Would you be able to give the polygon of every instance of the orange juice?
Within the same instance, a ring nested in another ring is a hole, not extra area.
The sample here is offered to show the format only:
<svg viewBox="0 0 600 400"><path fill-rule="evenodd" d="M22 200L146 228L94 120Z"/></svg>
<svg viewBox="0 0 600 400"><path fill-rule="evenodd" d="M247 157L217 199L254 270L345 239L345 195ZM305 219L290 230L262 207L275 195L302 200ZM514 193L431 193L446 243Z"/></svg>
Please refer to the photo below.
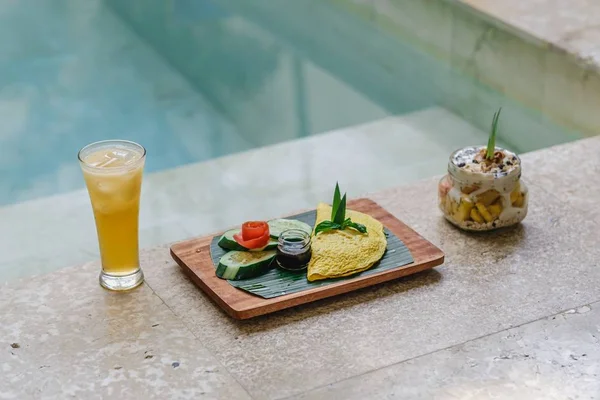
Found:
<svg viewBox="0 0 600 400"><path fill-rule="evenodd" d="M100 280L102 285L111 289L120 290L136 286L144 279L139 266L138 245L138 224L140 193L145 156L145 150L135 143L123 141L109 141L91 144L80 151L80 159L94 214L101 256L102 268Z"/></svg>

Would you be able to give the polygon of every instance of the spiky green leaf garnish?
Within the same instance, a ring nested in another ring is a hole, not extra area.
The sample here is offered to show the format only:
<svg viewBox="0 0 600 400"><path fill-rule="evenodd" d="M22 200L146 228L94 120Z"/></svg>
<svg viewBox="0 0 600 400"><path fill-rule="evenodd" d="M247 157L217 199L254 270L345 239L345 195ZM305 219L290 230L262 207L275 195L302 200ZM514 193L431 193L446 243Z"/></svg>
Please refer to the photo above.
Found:
<svg viewBox="0 0 600 400"><path fill-rule="evenodd" d="M346 204L346 194L344 194L342 198L336 211L336 213L332 219L332 222L339 224L343 223L345 218Z"/></svg>
<svg viewBox="0 0 600 400"><path fill-rule="evenodd" d="M497 130L499 118L500 114L502 110L501 106L494 115L492 123L490 135L487 146L486 155L486 159L491 160L493 159L495 151L495 146Z"/></svg>
<svg viewBox="0 0 600 400"><path fill-rule="evenodd" d="M332 207L331 221L335 221L335 217L337 213L341 200L341 195L338 182L336 182L336 186L335 188L333 200Z"/></svg>
<svg viewBox="0 0 600 400"><path fill-rule="evenodd" d="M341 197L339 186L336 182L336 187L334 193L332 208L331 220L324 220L315 227L315 235L321 232L332 230L343 230L347 228L351 228L363 233L367 233L367 228L361 224L352 222L350 218L345 218L346 206L346 194Z"/></svg>

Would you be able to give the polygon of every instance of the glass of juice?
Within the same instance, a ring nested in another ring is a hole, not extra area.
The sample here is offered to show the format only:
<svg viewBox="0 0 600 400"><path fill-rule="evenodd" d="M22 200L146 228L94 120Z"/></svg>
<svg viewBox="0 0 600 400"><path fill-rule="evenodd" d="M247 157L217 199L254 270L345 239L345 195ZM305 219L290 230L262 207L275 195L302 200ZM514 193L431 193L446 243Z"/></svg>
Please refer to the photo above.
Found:
<svg viewBox="0 0 600 400"><path fill-rule="evenodd" d="M136 143L123 140L108 140L89 144L80 150L78 156L88 190L94 214L101 257L102 268L99 279L102 287L112 290L128 290L140 285L144 278L139 263L138 240L138 223L140 194L146 151L144 147Z"/></svg>

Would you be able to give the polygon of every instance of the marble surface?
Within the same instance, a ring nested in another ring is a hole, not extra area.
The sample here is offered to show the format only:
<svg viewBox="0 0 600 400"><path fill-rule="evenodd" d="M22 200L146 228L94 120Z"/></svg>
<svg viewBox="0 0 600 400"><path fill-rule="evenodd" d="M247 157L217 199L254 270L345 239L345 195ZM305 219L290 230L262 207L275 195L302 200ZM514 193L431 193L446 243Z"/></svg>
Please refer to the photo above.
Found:
<svg viewBox="0 0 600 400"><path fill-rule="evenodd" d="M123 295L107 293L97 285L97 262L2 286L0 292L0 367L9 378L0 382L0 391L22 398L51 397L61 390L76 396L169 397L196 397L199 390L215 398L277 399L297 396L308 399L331 398L491 398L530 399L597 398L600 325L600 249L597 245L600 218L589 212L589 205L600 200L596 192L573 191L595 176L600 137L524 155L524 176L531 190L530 213L521 226L487 234L465 234L445 222L436 208L437 177L373 193L369 196L446 251L446 264L433 271L244 322L230 319L184 276L168 254L168 245L142 251L141 260L147 279L143 287ZM576 156L589 162L565 175L563 160L572 160ZM71 364L76 359L80 368L73 374Z"/></svg>
<svg viewBox="0 0 600 400"><path fill-rule="evenodd" d="M522 1L518 0L495 1L491 0L446 0L463 6L468 11L475 10L474 18L484 29L470 28L480 46L476 47L470 58L473 64L478 65L477 74L496 88L541 112L544 118L588 135L596 135L600 119L595 106L600 99L600 3L594 0L575 0L571 1L549 0ZM464 26L464 23L455 23L455 27ZM462 43L455 43L459 49Z"/></svg>
<svg viewBox="0 0 600 400"><path fill-rule="evenodd" d="M362 291L358 293L289 310L267 317L240 323L232 320L222 313L185 278L161 248L148 257L156 262L163 260L159 275L148 274L148 283L176 314L188 321L191 330L198 335L248 391L257 398L280 398L438 350L559 312L569 305L583 304L600 298L600 272L597 268L600 250L589 248L597 239L582 240L578 232L596 229L596 225L575 212L570 219L555 219L565 205L552 198L545 205L533 203L527 221L522 227L495 235L465 235L441 219L436 210L436 178L408 187L381 192L370 196L447 252L446 264L432 272ZM546 198L546 193L534 186L531 190L531 198ZM572 262L575 254L579 255L577 262Z"/></svg>
<svg viewBox="0 0 600 400"><path fill-rule="evenodd" d="M509 0L498 1L492 0L452 0L470 6L508 25L532 36L544 42L562 49L583 61L587 61L589 66L596 69L600 69L600 43L596 39L600 33L600 3L594 0L571 0L567 2L560 0L537 0L531 1Z"/></svg>
<svg viewBox="0 0 600 400"><path fill-rule="evenodd" d="M537 0L531 1L509 0L435 0L418 2L410 0L331 0L341 8L372 24L398 41L405 40L450 65L450 79L443 77L437 86L443 105L482 129L489 125L489 118L501 103L506 108L507 100L513 101L530 112L527 118L531 128L525 129L515 123L503 132L504 136L524 145L528 151L535 150L532 146L544 136L556 145L556 135L549 132L524 139L519 133L540 125L550 128L556 123L570 131L589 136L596 135L600 119L595 107L600 100L600 58L598 12L599 3L593 0Z"/></svg>
<svg viewBox="0 0 600 400"><path fill-rule="evenodd" d="M576 209L581 211L596 221L600 221L600 210L597 205L600 194L600 140L596 137L575 142L564 145L522 155L523 167L532 180L539 186L543 187L550 193L568 205L568 210Z"/></svg>
<svg viewBox="0 0 600 400"><path fill-rule="evenodd" d="M594 399L600 396L600 302L582 306L517 327L506 330L433 353L424 355L359 377L338 382L295 397L295 399L387 399L391 398L412 399L517 399L538 400Z"/></svg>
<svg viewBox="0 0 600 400"><path fill-rule="evenodd" d="M83 398L90 399L113 398L209 398L213 399L234 398L250 398L247 393L187 328L183 322L175 317L167 305L146 285L129 293L111 293L98 287L96 276L99 269L98 263L90 263L81 267L64 269L54 274L51 280L46 277L37 277L0 290L0 368L2 375L0 382L0 398ZM36 288L32 292L25 288Z"/></svg>

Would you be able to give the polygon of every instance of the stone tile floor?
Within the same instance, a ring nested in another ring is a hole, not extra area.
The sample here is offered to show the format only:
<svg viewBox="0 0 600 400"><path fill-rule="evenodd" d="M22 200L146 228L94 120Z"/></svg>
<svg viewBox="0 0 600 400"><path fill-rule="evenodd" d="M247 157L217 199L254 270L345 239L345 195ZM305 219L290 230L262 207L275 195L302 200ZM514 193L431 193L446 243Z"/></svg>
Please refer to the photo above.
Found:
<svg viewBox="0 0 600 400"><path fill-rule="evenodd" d="M63 270L55 273L53 281L43 277L32 278L25 283L36 288L34 292L4 289L0 293L0 343L0 367L3 376L0 386L0 398L84 398L88 399L113 398L185 398L242 399L250 397L223 368L205 347L199 346L196 338L147 285L132 292L113 296L97 288L97 281L87 278L97 272L97 264L88 264L82 267Z"/></svg>
<svg viewBox="0 0 600 400"><path fill-rule="evenodd" d="M577 57L581 60L587 60L596 64L596 69L600 63L600 45L594 39L600 32L600 4L593 0L574 0L567 2L559 0L538 0L525 2L517 0L506 0L501 2L492 0L456 0L479 10L491 17L543 41L554 45Z"/></svg>
<svg viewBox="0 0 600 400"><path fill-rule="evenodd" d="M354 378L338 382L295 397L299 399L378 399L389 398L392 392L396 398L424 399L573 399L577 398L586 399L596 398L600 392L600 333L598 323L600 319L600 302L583 306L455 346L422 356Z"/></svg>

